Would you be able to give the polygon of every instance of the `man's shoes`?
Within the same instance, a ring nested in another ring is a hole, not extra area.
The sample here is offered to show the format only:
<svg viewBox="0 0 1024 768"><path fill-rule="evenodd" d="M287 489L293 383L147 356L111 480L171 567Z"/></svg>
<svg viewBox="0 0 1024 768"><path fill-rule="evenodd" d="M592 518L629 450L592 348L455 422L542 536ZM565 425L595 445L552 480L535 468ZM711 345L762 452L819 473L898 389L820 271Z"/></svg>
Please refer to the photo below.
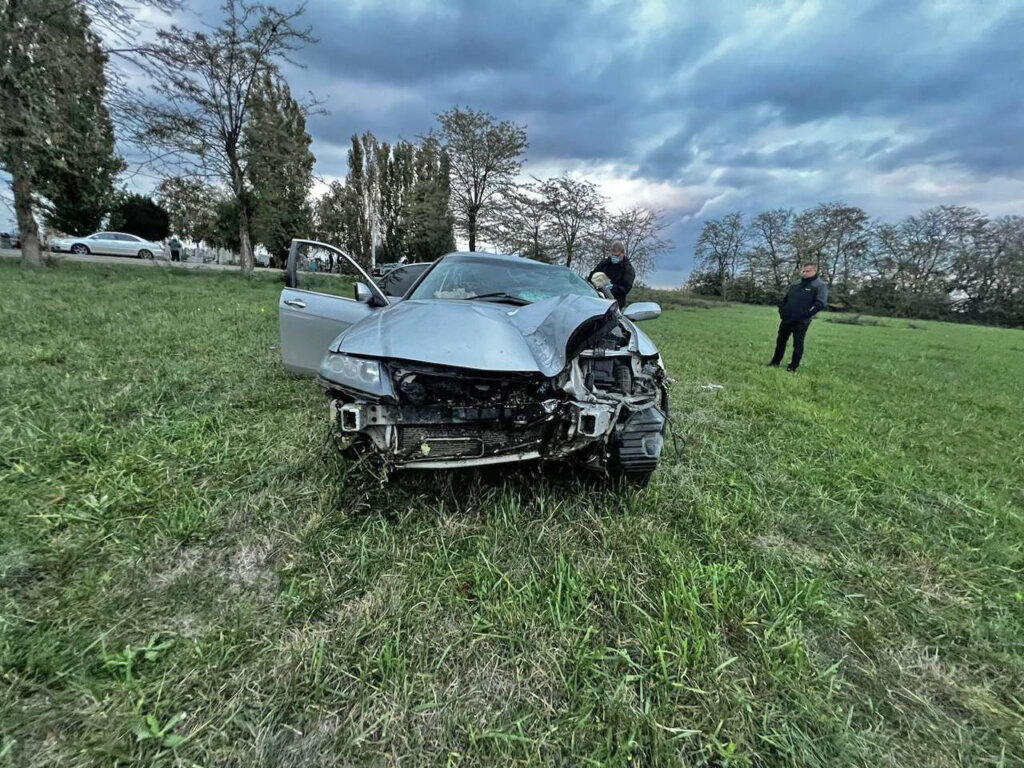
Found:
<svg viewBox="0 0 1024 768"><path fill-rule="evenodd" d="M779 362L772 361L768 363L768 367L777 368L778 368L780 364Z"/></svg>
<svg viewBox="0 0 1024 768"><path fill-rule="evenodd" d="M797 367L791 364L787 366L786 370L789 372L795 372L797 371Z"/></svg>

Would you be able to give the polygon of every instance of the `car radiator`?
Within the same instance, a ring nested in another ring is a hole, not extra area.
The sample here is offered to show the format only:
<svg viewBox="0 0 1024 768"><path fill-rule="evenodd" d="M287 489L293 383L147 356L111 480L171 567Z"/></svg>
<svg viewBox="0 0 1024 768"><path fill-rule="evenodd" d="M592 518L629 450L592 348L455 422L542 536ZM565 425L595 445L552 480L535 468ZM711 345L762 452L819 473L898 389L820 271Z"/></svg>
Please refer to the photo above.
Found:
<svg viewBox="0 0 1024 768"><path fill-rule="evenodd" d="M477 458L498 453L535 448L544 439L544 426L505 430L482 426L445 424L441 425L413 425L399 427L397 453L407 461Z"/></svg>

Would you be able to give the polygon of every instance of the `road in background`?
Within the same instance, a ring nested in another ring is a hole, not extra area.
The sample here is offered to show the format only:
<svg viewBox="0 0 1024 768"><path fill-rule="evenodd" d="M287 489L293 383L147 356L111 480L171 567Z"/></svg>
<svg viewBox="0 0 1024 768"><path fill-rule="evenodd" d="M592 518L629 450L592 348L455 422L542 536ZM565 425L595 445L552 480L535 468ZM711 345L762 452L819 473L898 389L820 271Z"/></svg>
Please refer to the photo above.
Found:
<svg viewBox="0 0 1024 768"><path fill-rule="evenodd" d="M143 259L92 254L80 255L65 253L46 252L44 257L63 261L136 266L145 267L164 267L221 271L240 271L240 267L236 265L194 262L189 261L181 262L171 262L167 259ZM0 258L21 259L21 251L11 249L0 249ZM282 272L282 270L265 267L255 267L257 272Z"/></svg>

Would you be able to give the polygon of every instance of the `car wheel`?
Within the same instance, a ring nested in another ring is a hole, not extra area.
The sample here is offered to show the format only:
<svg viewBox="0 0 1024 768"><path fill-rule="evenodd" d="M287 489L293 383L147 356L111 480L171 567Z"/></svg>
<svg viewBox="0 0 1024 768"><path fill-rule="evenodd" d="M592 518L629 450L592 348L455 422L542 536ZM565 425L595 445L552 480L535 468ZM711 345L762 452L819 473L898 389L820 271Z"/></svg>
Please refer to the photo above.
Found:
<svg viewBox="0 0 1024 768"><path fill-rule="evenodd" d="M153 259L153 253L147 249L143 249L138 252L138 257L144 259Z"/></svg>
<svg viewBox="0 0 1024 768"><path fill-rule="evenodd" d="M78 255L86 255L90 253L89 249L86 245L80 244L74 244L70 249L71 253Z"/></svg>

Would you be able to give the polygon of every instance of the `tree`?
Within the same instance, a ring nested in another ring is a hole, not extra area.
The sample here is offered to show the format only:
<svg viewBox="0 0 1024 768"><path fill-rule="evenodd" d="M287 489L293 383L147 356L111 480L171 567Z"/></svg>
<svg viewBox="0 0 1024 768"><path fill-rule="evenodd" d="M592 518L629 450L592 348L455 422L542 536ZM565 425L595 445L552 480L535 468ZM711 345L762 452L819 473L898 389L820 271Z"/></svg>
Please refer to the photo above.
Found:
<svg viewBox="0 0 1024 768"><path fill-rule="evenodd" d="M737 276L743 257L747 234L743 224L742 213L732 212L717 220L713 219L706 221L696 244L696 258L703 271L714 274L719 295L723 298L727 298L729 282Z"/></svg>
<svg viewBox="0 0 1024 768"><path fill-rule="evenodd" d="M333 181L329 185L327 191L313 204L313 226L315 237L322 242L343 244L347 241L346 222L346 199L349 193L348 187L337 181Z"/></svg>
<svg viewBox="0 0 1024 768"><path fill-rule="evenodd" d="M79 89L65 96L63 117L68 140L52 147L40 164L39 189L46 201L43 205L44 219L49 227L60 232L81 235L96 231L116 201L115 181L126 166L116 152L113 125L104 101L106 82L104 71L106 58L98 48L91 48L89 54L81 57L81 66L92 70L81 75Z"/></svg>
<svg viewBox="0 0 1024 768"><path fill-rule="evenodd" d="M554 235L550 212L535 182L510 187L493 201L491 215L488 222L479 229L480 236L499 251L547 263L559 258L556 252L557 246Z"/></svg>
<svg viewBox="0 0 1024 768"><path fill-rule="evenodd" d="M309 148L312 140L306 129L306 111L293 99L286 83L278 82L266 72L255 89L250 117L245 130L246 153L249 158L246 172L251 186L252 230L255 238L268 249L271 267L284 268L292 238L308 236L312 214L308 200L315 158Z"/></svg>
<svg viewBox="0 0 1024 768"><path fill-rule="evenodd" d="M638 278L643 278L653 270L656 258L671 248L671 241L661 235L667 226L657 211L639 205L618 212L607 219L602 239L607 244L617 241L622 242Z"/></svg>
<svg viewBox="0 0 1024 768"><path fill-rule="evenodd" d="M813 211L820 224L820 232L822 240L819 256L825 279L831 283L836 294L845 298L855 290L854 279L859 272L867 245L869 230L869 218L866 212L857 207L836 202L819 205Z"/></svg>
<svg viewBox="0 0 1024 768"><path fill-rule="evenodd" d="M355 135L351 136L351 146L348 153L349 170L345 183L346 193L342 199L346 251L364 266L370 264L373 247L377 237L379 197L378 171L376 162L379 154L378 142L371 132L365 132L361 138Z"/></svg>
<svg viewBox="0 0 1024 768"><path fill-rule="evenodd" d="M376 221L379 235L379 245L376 258L377 263L394 263L407 255L408 223L406 217L406 203L414 183L414 163L415 149L411 143L403 140L392 146L384 142L378 146L376 163L378 188Z"/></svg>
<svg viewBox="0 0 1024 768"><path fill-rule="evenodd" d="M451 195L456 227L467 236L470 251L475 250L480 225L486 223L493 199L512 185L522 166L522 157L528 145L525 127L509 121L496 122L488 112L456 107L437 115L440 131L440 139L450 159Z"/></svg>
<svg viewBox="0 0 1024 768"><path fill-rule="evenodd" d="M67 169L66 159L81 138L82 120L67 120L70 112L89 103L96 110L105 90L104 59L98 38L89 30L89 20L82 5L61 0L7 0L0 10L0 164L11 176L15 213L22 242L23 260L29 264L41 263L41 255L36 217L41 179L46 178L46 170ZM63 203L56 180L51 191Z"/></svg>
<svg viewBox="0 0 1024 768"><path fill-rule="evenodd" d="M552 233L555 241L558 258L566 267L572 268L578 257L584 256L588 249L599 248L601 228L606 216L604 200L595 184L589 181L568 176L563 176L538 182L537 188L542 200L542 204L550 219ZM581 262L576 265L578 270L586 265Z"/></svg>
<svg viewBox="0 0 1024 768"><path fill-rule="evenodd" d="M407 224L407 254L410 261L432 261L440 256L455 250L455 245L453 221L449 211L449 163L447 154L434 138L428 137L415 149L414 162L414 181L405 203L404 217Z"/></svg>
<svg viewBox="0 0 1024 768"><path fill-rule="evenodd" d="M215 190L198 177L172 177L162 181L156 189L156 201L168 213L170 232L191 241L200 242L206 240L214 225L218 196Z"/></svg>
<svg viewBox="0 0 1024 768"><path fill-rule="evenodd" d="M150 198L135 194L126 194L111 212L109 226L111 230L130 233L151 241L161 241L169 235L169 213Z"/></svg>
<svg viewBox="0 0 1024 768"><path fill-rule="evenodd" d="M225 196L217 200L214 210L215 214L210 229L202 239L209 243L216 248L221 248L235 253L239 252L240 244L239 206L237 200L232 196Z"/></svg>
<svg viewBox="0 0 1024 768"><path fill-rule="evenodd" d="M243 271L254 269L251 235L252 202L246 173L249 161L243 136L255 99L254 91L266 77L280 78L279 64L290 61L290 54L313 39L307 30L295 26L304 8L285 13L272 7L238 0L225 0L223 22L210 32L186 30L176 25L158 32L156 43L146 48L159 70L154 87L160 100L149 107L143 138L209 171L227 186L238 208L239 244Z"/></svg>
<svg viewBox="0 0 1024 768"><path fill-rule="evenodd" d="M752 273L767 294L774 298L782 293L790 277L797 268L795 252L793 245L793 211L789 209L773 209L756 214L748 229L747 240L753 247L748 256L748 261Z"/></svg>

